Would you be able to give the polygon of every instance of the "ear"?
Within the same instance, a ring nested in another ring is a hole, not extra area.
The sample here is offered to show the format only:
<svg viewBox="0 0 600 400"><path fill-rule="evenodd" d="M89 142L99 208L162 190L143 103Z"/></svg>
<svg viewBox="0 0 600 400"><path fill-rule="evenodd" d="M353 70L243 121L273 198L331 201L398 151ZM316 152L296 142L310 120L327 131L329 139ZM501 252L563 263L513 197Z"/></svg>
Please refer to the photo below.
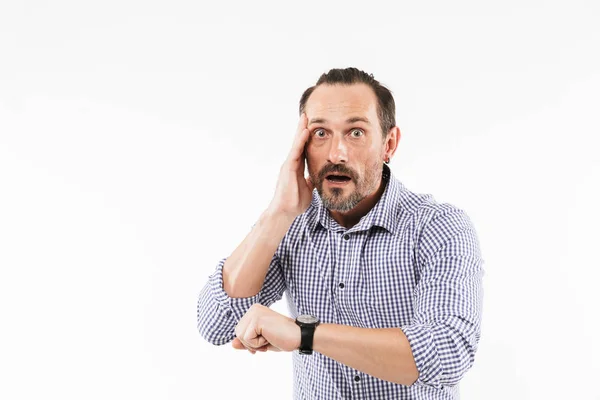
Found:
<svg viewBox="0 0 600 400"><path fill-rule="evenodd" d="M391 159L395 152L396 152L401 135L401 131L400 131L399 127L395 126L389 130L385 140L384 151L385 149L384 158L388 157Z"/></svg>

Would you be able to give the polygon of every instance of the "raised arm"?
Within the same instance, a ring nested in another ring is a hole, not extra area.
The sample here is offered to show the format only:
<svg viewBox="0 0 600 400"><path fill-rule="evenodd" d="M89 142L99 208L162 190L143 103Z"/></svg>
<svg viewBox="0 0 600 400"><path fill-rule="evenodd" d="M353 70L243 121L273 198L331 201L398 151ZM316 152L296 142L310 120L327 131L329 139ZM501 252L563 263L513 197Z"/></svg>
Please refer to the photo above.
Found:
<svg viewBox="0 0 600 400"><path fill-rule="evenodd" d="M200 293L197 310L198 330L205 339L214 344L224 344L235 338L234 327L252 304L258 303L268 306L280 298L285 288L285 284L279 261L275 253L279 245L295 219L307 209L312 199L313 186L309 179L304 177L305 167L305 146L309 138L306 116L302 114L291 151L281 168L274 197L269 205L247 236L231 255L220 262Z"/></svg>

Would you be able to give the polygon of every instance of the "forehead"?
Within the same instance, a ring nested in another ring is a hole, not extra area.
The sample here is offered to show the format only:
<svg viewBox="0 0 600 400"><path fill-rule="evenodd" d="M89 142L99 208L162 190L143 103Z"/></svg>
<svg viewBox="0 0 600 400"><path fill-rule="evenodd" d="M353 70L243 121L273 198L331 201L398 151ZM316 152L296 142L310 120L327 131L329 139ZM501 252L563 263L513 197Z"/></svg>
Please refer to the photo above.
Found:
<svg viewBox="0 0 600 400"><path fill-rule="evenodd" d="M323 118L329 121L344 120L350 116L354 117L363 116L367 118L371 121L377 121L377 99L374 92L368 85L360 83L361 84L343 85L333 85L323 84L318 86L312 93L306 103L305 108L306 113L309 120L316 118Z"/></svg>

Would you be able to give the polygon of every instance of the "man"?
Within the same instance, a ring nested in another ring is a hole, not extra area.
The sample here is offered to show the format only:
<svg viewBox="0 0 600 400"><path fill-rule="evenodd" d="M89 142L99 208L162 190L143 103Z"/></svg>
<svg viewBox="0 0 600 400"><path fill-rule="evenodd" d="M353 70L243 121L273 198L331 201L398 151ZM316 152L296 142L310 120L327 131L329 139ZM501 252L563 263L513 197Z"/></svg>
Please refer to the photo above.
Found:
<svg viewBox="0 0 600 400"><path fill-rule="evenodd" d="M412 193L394 176L388 165L398 146L400 131L395 122L395 104L391 93L369 74L354 68L329 70L300 99L300 120L292 148L280 171L274 197L248 235L229 257L222 259L200 294L198 304L198 328L202 336L211 343L219 345L231 342L234 348L251 351L293 351L294 375L294 398L300 399L458 399L458 383L473 363L480 333L483 263L475 230L469 218L462 210L447 203L439 204L430 196ZM285 293L292 319L267 308ZM304 178L305 159L309 177Z"/></svg>

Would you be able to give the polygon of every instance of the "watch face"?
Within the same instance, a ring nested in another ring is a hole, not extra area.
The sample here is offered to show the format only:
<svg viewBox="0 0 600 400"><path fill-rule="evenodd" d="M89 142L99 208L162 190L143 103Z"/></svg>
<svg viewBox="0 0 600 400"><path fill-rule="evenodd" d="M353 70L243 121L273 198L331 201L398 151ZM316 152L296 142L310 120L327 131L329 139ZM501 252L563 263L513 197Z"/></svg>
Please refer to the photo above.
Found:
<svg viewBox="0 0 600 400"><path fill-rule="evenodd" d="M318 322L318 320L316 317L309 315L301 315L297 317L297 319L298 321L305 324L314 324Z"/></svg>

